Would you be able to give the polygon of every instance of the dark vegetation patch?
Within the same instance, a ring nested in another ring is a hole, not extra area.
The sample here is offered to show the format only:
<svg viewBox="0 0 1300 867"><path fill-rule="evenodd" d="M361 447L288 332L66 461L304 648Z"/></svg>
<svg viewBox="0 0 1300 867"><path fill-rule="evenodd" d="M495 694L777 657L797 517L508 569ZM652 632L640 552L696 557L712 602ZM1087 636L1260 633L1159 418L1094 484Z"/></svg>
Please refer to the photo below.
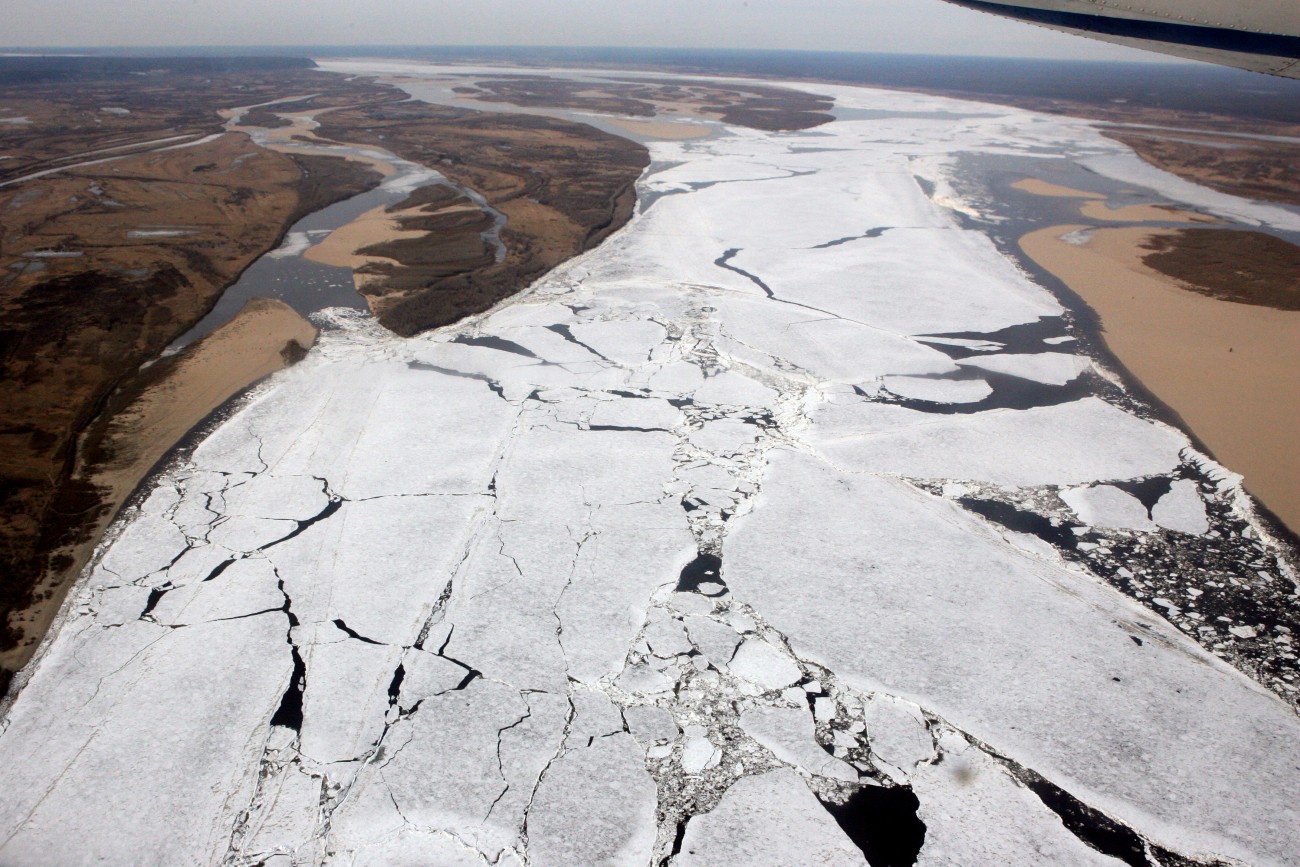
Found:
<svg viewBox="0 0 1300 867"><path fill-rule="evenodd" d="M156 76L228 74L239 72L263 72L313 69L317 65L308 58L246 56L240 57L154 57L34 55L30 56L0 56L0 85L24 85L53 82L83 82L97 80L127 80L134 76Z"/></svg>
<svg viewBox="0 0 1300 867"><path fill-rule="evenodd" d="M1148 266L1179 281L1191 290L1217 299L1284 310L1300 310L1300 247L1271 235L1257 232L1210 229L1187 229L1171 234L1151 236L1142 246L1150 252L1142 258Z"/></svg>
<svg viewBox="0 0 1300 867"><path fill-rule="evenodd" d="M1168 133L1109 129L1104 134L1132 148L1147 162L1225 193L1246 198L1300 205L1300 144L1187 133Z"/></svg>
<svg viewBox="0 0 1300 867"><path fill-rule="evenodd" d="M832 121L833 99L790 89L736 82L613 78L594 81L575 81L539 76L511 76L476 81L477 89L468 90L469 94L486 101L508 103L525 107L566 109L603 112L644 118L663 117L691 113L717 117L726 123L768 131L803 130Z"/></svg>

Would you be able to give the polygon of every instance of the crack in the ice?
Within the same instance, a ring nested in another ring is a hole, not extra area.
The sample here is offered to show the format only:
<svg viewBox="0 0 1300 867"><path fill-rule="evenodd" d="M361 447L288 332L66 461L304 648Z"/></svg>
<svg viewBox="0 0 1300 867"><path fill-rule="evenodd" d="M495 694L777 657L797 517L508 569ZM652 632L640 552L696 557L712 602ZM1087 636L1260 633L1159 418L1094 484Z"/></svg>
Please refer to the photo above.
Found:
<svg viewBox="0 0 1300 867"><path fill-rule="evenodd" d="M344 620L340 618L336 618L332 622L334 626L351 638L368 644L380 646L388 646L387 644L367 637L360 634L348 627Z"/></svg>
<svg viewBox="0 0 1300 867"><path fill-rule="evenodd" d="M496 807L509 791L511 787L506 775L502 753L502 745L504 733L518 727L532 717L532 710L524 691L520 691L520 697L525 705L525 713L512 723L497 730L497 739L496 754L498 765L498 772L505 786L500 793L493 801L482 820L485 824L489 820Z"/></svg>
<svg viewBox="0 0 1300 867"><path fill-rule="evenodd" d="M743 276L757 286L772 300L779 300L771 288L762 279L751 273L729 263L737 255L742 252L742 248L730 248L723 255L713 262L716 266Z"/></svg>
<svg viewBox="0 0 1300 867"><path fill-rule="evenodd" d="M839 246L859 240L873 239L881 237L884 233L895 227L877 227L868 230L864 233L859 235L848 236L813 246L808 249L827 249Z"/></svg>
<svg viewBox="0 0 1300 867"><path fill-rule="evenodd" d="M568 342L576 345L600 359L610 364L620 368L624 366L618 362L609 358L575 336L569 326L564 324L553 324L545 327L549 330L561 336Z"/></svg>
<svg viewBox="0 0 1300 867"><path fill-rule="evenodd" d="M534 781L527 802L524 806L520 837L520 852L526 864L530 863L528 856L529 832L528 827L532 809L539 790L555 762L568 752L567 742L572 733L573 724L576 717L576 707L572 695L572 680L567 698L569 707L556 749Z"/></svg>
<svg viewBox="0 0 1300 867"><path fill-rule="evenodd" d="M460 371L420 361L408 361L407 365L409 369L433 372L457 378L469 379L484 382L492 392L502 399L510 402L506 396L502 385L498 382L485 374Z"/></svg>

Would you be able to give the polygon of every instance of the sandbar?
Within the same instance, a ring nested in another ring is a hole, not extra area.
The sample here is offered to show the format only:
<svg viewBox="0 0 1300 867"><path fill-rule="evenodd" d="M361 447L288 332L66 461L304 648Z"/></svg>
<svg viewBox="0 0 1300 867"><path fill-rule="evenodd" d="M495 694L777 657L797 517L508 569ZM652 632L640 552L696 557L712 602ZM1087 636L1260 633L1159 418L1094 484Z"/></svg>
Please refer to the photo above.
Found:
<svg viewBox="0 0 1300 867"><path fill-rule="evenodd" d="M1088 227L1056 226L1025 235L1019 244L1027 256L1060 278L1099 315L1106 346L1145 387L1181 417L1188 429L1229 469L1244 476L1247 489L1294 532L1300 531L1300 376L1300 312L1278 310L1221 300L1193 292L1143 264L1144 242L1177 231L1134 227L1096 229L1085 244L1064 242L1061 237Z"/></svg>
<svg viewBox="0 0 1300 867"><path fill-rule="evenodd" d="M1165 222L1209 224L1222 224L1221 220L1210 216L1163 205L1140 204L1113 208L1101 201L1088 201L1082 205L1081 212L1086 218L1107 222Z"/></svg>
<svg viewBox="0 0 1300 867"><path fill-rule="evenodd" d="M1090 219L1106 222L1138 222L1221 223L1217 219L1209 216L1164 205L1142 204L1112 208L1106 203L1106 195L1076 189L1035 178L1027 178L1011 184L1012 188L1038 196L1087 200L1081 204L1081 214Z"/></svg>
<svg viewBox="0 0 1300 867"><path fill-rule="evenodd" d="M422 212L419 208L394 212L381 205L364 213L351 222L340 227L304 253L304 258L317 263L336 267L351 268L354 272L354 283L360 291L367 283L381 278L356 272L366 265L374 263L400 264L391 258L363 255L359 251L377 245L397 240L421 238L428 233L421 231L402 230L401 218L421 216Z"/></svg>
<svg viewBox="0 0 1300 867"><path fill-rule="evenodd" d="M1099 193L1079 190L1034 178L1027 178L1011 184L1012 188L1035 195L1051 197L1103 200L1107 197Z"/></svg>
<svg viewBox="0 0 1300 867"><path fill-rule="evenodd" d="M678 123L665 121L645 121L620 118L611 118L606 121L614 126L640 136L669 140L685 140L708 137L713 131L709 127L699 124Z"/></svg>

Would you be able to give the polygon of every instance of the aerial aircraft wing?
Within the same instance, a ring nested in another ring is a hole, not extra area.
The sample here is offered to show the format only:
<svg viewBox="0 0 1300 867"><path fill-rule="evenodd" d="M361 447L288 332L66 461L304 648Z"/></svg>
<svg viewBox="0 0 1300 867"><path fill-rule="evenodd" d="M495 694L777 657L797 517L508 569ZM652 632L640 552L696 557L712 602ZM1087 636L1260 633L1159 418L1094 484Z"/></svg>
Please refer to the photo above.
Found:
<svg viewBox="0 0 1300 867"><path fill-rule="evenodd" d="M948 0L962 6L1118 44L1290 78L1300 78L1300 0Z"/></svg>

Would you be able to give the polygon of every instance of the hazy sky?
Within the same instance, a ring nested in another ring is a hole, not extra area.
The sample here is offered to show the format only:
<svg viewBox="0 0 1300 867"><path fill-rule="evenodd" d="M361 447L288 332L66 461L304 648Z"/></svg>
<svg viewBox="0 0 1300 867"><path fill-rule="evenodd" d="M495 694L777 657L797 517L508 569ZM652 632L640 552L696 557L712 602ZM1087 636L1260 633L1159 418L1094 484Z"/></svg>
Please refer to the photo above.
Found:
<svg viewBox="0 0 1300 867"><path fill-rule="evenodd" d="M1149 59L1144 53L1108 46L979 13L933 0L567 0L189 0L2 0L4 24L0 42L23 47L90 46L376 44L508 44L812 49L1104 59Z"/></svg>

